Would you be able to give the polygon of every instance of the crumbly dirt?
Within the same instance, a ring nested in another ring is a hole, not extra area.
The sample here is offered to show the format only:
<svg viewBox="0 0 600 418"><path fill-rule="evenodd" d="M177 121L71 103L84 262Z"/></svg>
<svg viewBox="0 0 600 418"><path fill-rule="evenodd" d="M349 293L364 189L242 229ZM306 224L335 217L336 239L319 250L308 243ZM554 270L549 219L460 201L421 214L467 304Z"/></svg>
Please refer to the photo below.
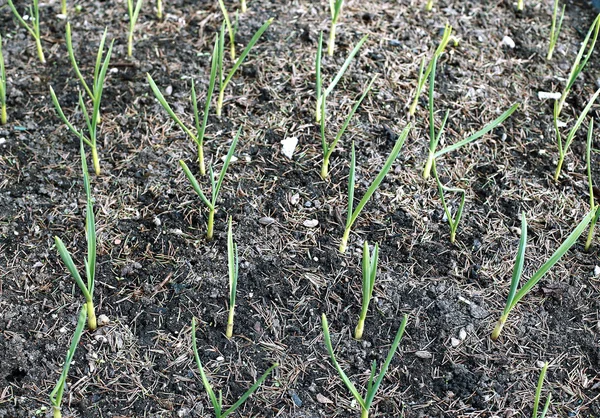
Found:
<svg viewBox="0 0 600 418"><path fill-rule="evenodd" d="M70 371L63 410L67 417L210 417L213 413L191 354L191 318L197 317L199 353L215 388L222 391L225 404L231 405L274 361L281 364L236 415L242 417L358 417L358 408L332 366L322 339L321 313L327 313L337 358L355 384L363 391L373 359L382 364L404 313L410 316L407 330L371 409L373 417L530 417L541 362L551 362L542 400L552 392L551 417L596 417L600 415L600 285L597 246L586 254L580 241L513 312L498 343L488 338L506 298L517 245L521 210L527 214L529 238L525 271L527 278L549 257L589 209L585 171L585 126L575 138L559 183L552 180L557 154L551 116L552 103L538 99L538 91L561 92L569 69L595 13L583 2L567 3L564 27L552 62L545 61L552 1L525 0L525 11L517 12L512 1L436 1L433 12L423 11L424 1L345 1L334 58L324 57L325 86L364 33L371 36L328 101L330 138L373 75L379 76L332 157L330 179L319 178L321 153L318 129L314 122L314 61L319 30L329 31L327 1L251 1L247 13L239 16L238 51L268 17L276 18L229 86L222 119L210 114L205 150L217 171L238 126L243 132L221 192L213 242L205 241L206 212L177 164L183 158L195 172L195 147L158 105L145 79L149 72L180 116L192 125L189 86L194 78L202 103L208 81L212 43L222 17L216 1L166 0L166 19L157 21L150 1L144 4L135 36L134 59L127 58L125 1L69 2L75 49L84 75L92 71L97 45L105 25L116 44L103 99L99 152L103 173L92 178L98 232L97 313L108 315L111 324L83 335ZM31 38L13 19L7 6L0 6L0 25L8 78L9 123L0 130L0 417L49 416L48 396L58 378L83 299L53 248L53 236L60 235L81 269L85 255L84 200L77 141L58 120L47 89L52 84L68 116L81 126L81 114L74 113L79 86L67 57L58 0L41 4L42 30L48 64L39 64ZM450 46L439 62L435 98L439 119L446 108L451 112L444 141L451 144L484 125L517 101L521 108L500 127L468 147L441 158L437 166L444 183L467 190L467 202L455 245L451 243L435 185L420 176L427 149L428 121L425 91L413 120L407 118L407 105L413 97L420 60L432 56L446 21L454 27L459 44ZM357 149L357 198L361 197L392 148L397 134L411 121L414 126L399 158L355 225L347 254L337 252L345 215L350 141ZM360 254L363 240L381 245L378 278L362 342L351 338L360 308ZM225 339L228 292L225 227L230 214L241 257L234 339ZM562 115L571 124L594 91L599 68L597 52L574 87ZM281 140L292 137L300 140L292 160L281 154ZM598 158L594 156L593 179L599 179ZM305 227L304 221L317 219L318 227ZM506 35L516 43L512 49L502 40Z"/></svg>

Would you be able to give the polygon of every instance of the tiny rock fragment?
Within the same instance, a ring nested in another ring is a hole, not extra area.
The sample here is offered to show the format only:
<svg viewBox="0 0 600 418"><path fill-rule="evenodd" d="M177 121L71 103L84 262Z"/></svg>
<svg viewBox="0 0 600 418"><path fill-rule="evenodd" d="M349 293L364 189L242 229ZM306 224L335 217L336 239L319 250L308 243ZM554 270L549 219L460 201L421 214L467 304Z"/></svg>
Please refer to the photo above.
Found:
<svg viewBox="0 0 600 418"><path fill-rule="evenodd" d="M275 219L271 217L261 217L259 220L259 224L267 226L273 224L275 221Z"/></svg>
<svg viewBox="0 0 600 418"><path fill-rule="evenodd" d="M460 345L461 341L457 338L452 337L451 340L451 346L454 347L458 347L456 346Z"/></svg>
<svg viewBox="0 0 600 418"><path fill-rule="evenodd" d="M415 352L415 355L420 358L425 359L430 359L433 357L432 353L431 353L427 351L422 350Z"/></svg>
<svg viewBox="0 0 600 418"><path fill-rule="evenodd" d="M155 216L153 220L153 223L156 225L154 226L160 227L161 225L161 221L159 217Z"/></svg>
<svg viewBox="0 0 600 418"><path fill-rule="evenodd" d="M538 94L538 98L541 100L549 99L556 100L560 99L561 95L561 93L555 92L547 92L539 91Z"/></svg>
<svg viewBox="0 0 600 418"><path fill-rule="evenodd" d="M238 158L234 155L232 155L230 161L231 162L233 163L234 162L238 161ZM221 157L221 159L224 163L227 158L227 155L225 155Z"/></svg>
<svg viewBox="0 0 600 418"><path fill-rule="evenodd" d="M309 228L313 228L317 226L318 226L319 222L317 219L308 219L310 220L305 220L303 223L304 226Z"/></svg>
<svg viewBox="0 0 600 418"><path fill-rule="evenodd" d="M98 326L104 326L109 324L110 322L109 317L103 314L98 316L97 323Z"/></svg>
<svg viewBox="0 0 600 418"><path fill-rule="evenodd" d="M290 395L294 403L297 407L301 407L303 403L295 391L290 391Z"/></svg>
<svg viewBox="0 0 600 418"><path fill-rule="evenodd" d="M536 362L536 367L541 369L542 368L544 367L545 363L544 361L539 360L537 361Z"/></svg>
<svg viewBox="0 0 600 418"><path fill-rule="evenodd" d="M318 402L324 404L331 404L334 402L330 400L330 399L319 393L316 396Z"/></svg>
<svg viewBox="0 0 600 418"><path fill-rule="evenodd" d="M293 205L297 205L299 203L300 197L298 193L296 193L290 197L290 203Z"/></svg>
<svg viewBox="0 0 600 418"><path fill-rule="evenodd" d="M516 45L513 39L512 38L508 36L504 36L501 43L507 46L512 49L515 48Z"/></svg>
<svg viewBox="0 0 600 418"><path fill-rule="evenodd" d="M168 86L167 86L165 90L165 94L166 96L170 96L171 95L173 91L173 87L170 85Z"/></svg>
<svg viewBox="0 0 600 418"><path fill-rule="evenodd" d="M597 264L594 268L594 276L600 276L600 266L597 266Z"/></svg>
<svg viewBox="0 0 600 418"><path fill-rule="evenodd" d="M223 356L218 356L216 359L216 361L221 362L225 360Z"/></svg>
<svg viewBox="0 0 600 418"><path fill-rule="evenodd" d="M282 147L282 154L286 156L287 158L292 159L294 153L298 142L298 139L294 137L288 137L290 138L286 138L281 141Z"/></svg>
<svg viewBox="0 0 600 418"><path fill-rule="evenodd" d="M511 227L510 230L514 233L519 236L521 235L521 228L517 227Z"/></svg>
<svg viewBox="0 0 600 418"><path fill-rule="evenodd" d="M461 328L458 335L460 340L463 341L466 339L467 333L465 329L463 328Z"/></svg>

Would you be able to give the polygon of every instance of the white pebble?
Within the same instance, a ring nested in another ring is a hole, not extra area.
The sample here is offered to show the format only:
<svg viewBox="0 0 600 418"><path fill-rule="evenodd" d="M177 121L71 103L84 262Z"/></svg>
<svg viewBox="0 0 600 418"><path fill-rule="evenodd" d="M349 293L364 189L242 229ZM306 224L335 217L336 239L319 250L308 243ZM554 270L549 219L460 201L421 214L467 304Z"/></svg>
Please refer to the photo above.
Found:
<svg viewBox="0 0 600 418"><path fill-rule="evenodd" d="M512 38L508 36L504 36L503 40L502 38L502 43L512 49L516 47L515 43Z"/></svg>
<svg viewBox="0 0 600 418"><path fill-rule="evenodd" d="M312 219L308 220L305 220L303 223L304 226L309 228L313 228L317 226L318 226L319 222L317 219Z"/></svg>

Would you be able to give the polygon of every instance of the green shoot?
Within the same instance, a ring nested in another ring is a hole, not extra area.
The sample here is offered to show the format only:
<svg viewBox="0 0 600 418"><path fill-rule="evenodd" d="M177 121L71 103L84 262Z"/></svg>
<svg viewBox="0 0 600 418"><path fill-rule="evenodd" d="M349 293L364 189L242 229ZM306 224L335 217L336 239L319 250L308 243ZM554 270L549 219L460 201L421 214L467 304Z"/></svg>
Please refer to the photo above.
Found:
<svg viewBox="0 0 600 418"><path fill-rule="evenodd" d="M437 60L445 50L447 45L451 39L452 29L450 25L446 24L441 41L434 53L432 59L426 69L424 60L421 61L417 86L414 99L409 109L409 115L411 116L415 114L415 113L419 98L422 92L426 82L433 68L434 60Z"/></svg>
<svg viewBox="0 0 600 418"><path fill-rule="evenodd" d="M568 95L578 76L582 72L593 52L600 29L600 13L592 24L583 42L574 62L564 90L558 102L558 110L555 109L556 119L560 114ZM586 48L587 50L587 54L585 54Z"/></svg>
<svg viewBox="0 0 600 418"><path fill-rule="evenodd" d="M95 221L88 170L83 144L80 140L80 150L84 184L86 196L86 219L85 226L86 230L87 252L87 258L85 261L85 271L86 281L85 284L69 252L60 238L55 235L55 243L59 254L64 264L84 296L86 303L88 327L92 331L97 328L97 323L93 298L95 281L96 261L96 236Z"/></svg>
<svg viewBox="0 0 600 418"><path fill-rule="evenodd" d="M320 122L321 118L321 109L326 98L333 90L342 77L352 61L354 57L368 38L368 35L363 36L348 56L335 77L326 90L324 94L322 94L322 76L321 72L322 50L322 45L323 35L321 32L317 49L316 68L316 91L317 95L316 114L316 123Z"/></svg>
<svg viewBox="0 0 600 418"><path fill-rule="evenodd" d="M587 174L588 184L589 190L588 190L590 201L590 210L595 210L596 214L592 220L590 226L587 238L585 245L585 251L589 251L592 241L594 233L595 226L598 220L600 213L599 206L595 202L594 189L592 180L591 167L591 151L592 147L593 125L593 118L592 118L589 125L588 130L586 152L586 158Z"/></svg>
<svg viewBox="0 0 600 418"><path fill-rule="evenodd" d="M232 225L232 218L230 215L228 222L227 244L228 252L228 266L230 290L229 303L229 313L226 331L226 338L231 339L233 332L233 323L235 307L237 287L238 277L239 263L237 245L233 240Z"/></svg>
<svg viewBox="0 0 600 418"><path fill-rule="evenodd" d="M247 9L247 7L246 0L241 0L241 9L242 13L246 13Z"/></svg>
<svg viewBox="0 0 600 418"><path fill-rule="evenodd" d="M522 11L524 8L524 0L518 0L517 5L517 9L518 11Z"/></svg>
<svg viewBox="0 0 600 418"><path fill-rule="evenodd" d="M538 381L535 395L534 402L532 417L533 418L545 418L549 408L552 396L550 392L541 413L538 417L538 412L540 399L544 381L549 364L545 362L542 368Z"/></svg>
<svg viewBox="0 0 600 418"><path fill-rule="evenodd" d="M554 176L554 180L557 181L560 175L560 173L566 154L577 132L590 110L595 101L600 94L600 88L593 95L569 132L565 141L563 142L559 126L559 120L558 120L560 111L558 102L555 102L554 109L554 126L556 134L559 154L559 158Z"/></svg>
<svg viewBox="0 0 600 418"><path fill-rule="evenodd" d="M337 144L343 135L349 124L351 119L370 90L377 76L375 75L359 99L355 104L346 118L341 128L338 132L333 141L329 144L327 142L325 133L326 117L326 100L322 100L321 103L322 108L321 113L320 131L321 137L321 143L323 151L323 160L321 172L321 177L324 179L328 178L330 158Z"/></svg>
<svg viewBox="0 0 600 418"><path fill-rule="evenodd" d="M67 22L66 26L65 35L68 54L71 63L77 77L80 81L89 98L93 101L95 100L97 90L102 87L97 83L103 84L104 79L100 80L100 76L103 64L103 59L102 61L107 32L107 28L106 28L100 41L99 47L95 62L93 84L91 88L87 83L81 73L76 59L74 53L72 41L72 34L70 22ZM104 59L106 63L110 61L111 50L110 47ZM100 114L98 114L98 123L101 122Z"/></svg>
<svg viewBox="0 0 600 418"><path fill-rule="evenodd" d="M432 68L430 73L429 102L430 124L430 138L428 158L423 173L423 178L429 178L432 167L436 159L445 154L456 150L476 140L496 128L508 118L518 108L519 104L514 104L506 111L496 119L488 124L480 130L464 139L454 144L437 151L436 150L445 127L449 113L447 111L443 119L440 130L436 135L434 112L434 87L435 73L437 57L434 57Z"/></svg>
<svg viewBox="0 0 600 418"><path fill-rule="evenodd" d="M224 28L222 25L218 46L218 64L219 94L216 113L219 118L221 116L224 97L224 92L227 86L233 77L238 68L240 67L252 48L258 41L261 36L271 24L274 18L269 18L254 35L246 47L238 58L229 72L226 78L223 78L224 74L223 62L224 52Z"/></svg>
<svg viewBox="0 0 600 418"><path fill-rule="evenodd" d="M16 9L14 5L12 0L6 0L12 12L19 22L31 35L34 38L39 59L41 63L45 64L46 62L43 50L42 48L40 31L39 6L38 7L39 0L33 0L33 4L29 8L28 14L32 23L31 25L25 22L23 18Z"/></svg>
<svg viewBox="0 0 600 418"><path fill-rule="evenodd" d="M91 116L86 107L81 92L79 92L79 106L82 112L87 126L88 136L83 133L83 130L79 131L68 121L59 103L53 88L50 86L51 97L56 110L60 118L70 131L86 144L91 147L92 155L92 159L96 175L100 175L100 168L97 149L97 142L98 126L100 122L100 106L104 84L112 51L114 41L111 42L103 62L100 66L104 41L104 36L103 36L98 53L94 75L94 80L92 88L87 85L80 72L72 52L72 45L67 47L70 51L69 54L72 58L72 63L76 73L86 91L92 97L92 107ZM70 27L67 25L68 36L67 34L68 44L70 44Z"/></svg>
<svg viewBox="0 0 600 418"><path fill-rule="evenodd" d="M557 24L557 20L559 1L555 0L554 1L552 20L550 34L548 51L547 55L547 59L549 62L552 58L553 53L560 34L565 12L565 4L563 4L562 10Z"/></svg>
<svg viewBox="0 0 600 418"><path fill-rule="evenodd" d="M207 239L212 241L214 226L214 217L216 210L216 204L219 192L220 191L225 174L229 165L238 141L241 130L240 127L230 147L219 176L218 181L215 182L215 177L211 166L209 169L209 175L211 183L211 199L209 200L202 191L196 179L182 159L179 162L193 189L198 195L202 201L209 209L209 213L207 227Z"/></svg>
<svg viewBox="0 0 600 418"><path fill-rule="evenodd" d="M192 320L192 347L196 363L201 376L202 384L209 396L210 401L215 411L215 418L224 418L231 414L245 402L260 386L264 382L268 376L279 364L275 363L270 367L266 371L232 406L225 410L223 410L222 397L221 391L219 391L219 397L216 396L202 365L198 352L196 337L196 321L194 317Z"/></svg>
<svg viewBox="0 0 600 418"><path fill-rule="evenodd" d="M330 3L331 23L329 40L328 47L328 55L332 57L334 53L336 29L338 21L341 15L341 11L344 1L345 0L330 0L329 3Z"/></svg>
<svg viewBox="0 0 600 418"><path fill-rule="evenodd" d="M426 7L425 5L425 10L428 12L432 10L433 6L433 0L427 0Z"/></svg>
<svg viewBox="0 0 600 418"><path fill-rule="evenodd" d="M462 216L465 203L466 192L464 189L456 188L450 188L443 185L439 179L437 172L435 162L433 165L432 171L438 187L438 193L447 218L450 230L450 242L455 243L456 231ZM456 193L460 195L460 202L453 218L445 199L445 192Z"/></svg>
<svg viewBox="0 0 600 418"><path fill-rule="evenodd" d="M61 0L61 13L63 16L67 16L67 0Z"/></svg>
<svg viewBox="0 0 600 418"><path fill-rule="evenodd" d="M346 386L352 394L361 407L361 418L368 418L371 405L382 381L389 367L402 338L409 316L405 314L383 365L378 376L375 379L376 367L376 361L373 359L370 375L367 386L367 392L365 397L363 398L338 363L335 357L330 336L328 323L325 314L322 314L322 325L325 344L329 355L335 368Z"/></svg>
<svg viewBox="0 0 600 418"><path fill-rule="evenodd" d="M429 97L428 104L429 109L430 135L428 157L424 168L423 175L425 179L429 178L432 167L436 159L445 154L456 150L480 138L497 127L507 119L518 108L519 104L513 104L510 108L497 118L478 131L464 139L454 144L437 151L436 150L445 127L450 112L446 111L440 129L436 134L434 108L434 90L437 61L437 56L434 56L429 74L430 75L429 90Z"/></svg>
<svg viewBox="0 0 600 418"><path fill-rule="evenodd" d="M187 127L175 113L162 94L151 76L147 73L147 78L150 86L155 96L161 105L169 115L174 122L196 143L200 173L203 177L206 173L203 145L205 133L208 120L209 109L213 94L216 80L218 53L218 40L217 38L213 51L210 78L208 89L206 95L204 111L202 122L200 122L194 81L192 79L191 94L191 98L194 115L196 133L193 133L191 129Z"/></svg>
<svg viewBox="0 0 600 418"><path fill-rule="evenodd" d="M362 306L357 325L355 329L355 339L359 340L362 339L365 321L368 310L369 304L372 298L377 269L379 250L378 244L375 245L372 257L370 253L368 244L366 240L363 245L362 268Z"/></svg>
<svg viewBox="0 0 600 418"><path fill-rule="evenodd" d="M62 399L66 385L66 380L68 376L68 372L85 326L87 316L87 312L85 306L83 306L79 313L77 325L68 351L65 360L62 372L54 388L49 397L53 410L53 418L62 418L61 407Z"/></svg>
<svg viewBox="0 0 600 418"><path fill-rule="evenodd" d="M230 19L229 14L227 10L223 0L218 0L221 10L223 14L225 23L227 27L228 34L229 34L230 51L231 61L235 61L236 57L235 42L235 37L236 31L235 31Z"/></svg>
<svg viewBox="0 0 600 418"><path fill-rule="evenodd" d="M354 144L352 142L350 170L348 182L348 202L347 215L344 233L340 244L339 251L343 254L346 250L350 232L354 223L371 197L377 189L391 168L393 163L399 154L412 126L408 125L399 136L394 147L381 170L375 179L371 184L357 206L353 209L354 201L355 178L356 164L356 160Z"/></svg>
<svg viewBox="0 0 600 418"><path fill-rule="evenodd" d="M7 115L6 92L6 76L4 60L2 49L2 38L0 35L0 125L3 125L7 123Z"/></svg>
<svg viewBox="0 0 600 418"><path fill-rule="evenodd" d="M160 20L162 20L163 16L163 5L162 0L157 0L157 18Z"/></svg>
<svg viewBox="0 0 600 418"><path fill-rule="evenodd" d="M128 37L128 46L127 53L129 57L132 57L133 51L133 36L136 24L138 19L142 4L143 0L136 0L135 7L134 6L133 0L127 0L127 4L128 10L127 8L129 18Z"/></svg>
<svg viewBox="0 0 600 418"><path fill-rule="evenodd" d="M521 279L525 258L525 253L527 237L527 224L525 214L522 214L521 227L521 235L514 268L508 298L504 310L495 327L491 336L492 340L497 340L505 324L510 313L520 300L528 294L533 288L576 242L595 215L595 211L590 211L581 221L573 231L546 262L542 265L522 287L517 292L517 288Z"/></svg>

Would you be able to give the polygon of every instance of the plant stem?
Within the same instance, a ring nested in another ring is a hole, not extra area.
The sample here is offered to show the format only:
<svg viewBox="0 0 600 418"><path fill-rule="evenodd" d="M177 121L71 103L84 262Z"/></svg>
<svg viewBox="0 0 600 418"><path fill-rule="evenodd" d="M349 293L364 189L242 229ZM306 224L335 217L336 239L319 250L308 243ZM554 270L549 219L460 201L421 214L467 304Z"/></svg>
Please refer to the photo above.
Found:
<svg viewBox="0 0 600 418"><path fill-rule="evenodd" d="M429 153L427 161L425 167L424 166L423 177L425 179L429 179L434 160L434 153L430 151L429 152Z"/></svg>
<svg viewBox="0 0 600 418"><path fill-rule="evenodd" d="M41 39L36 37L36 39L35 39L38 56L41 63L45 65L46 61L42 47L41 40Z"/></svg>
<svg viewBox="0 0 600 418"><path fill-rule="evenodd" d="M95 312L95 308L93 302L94 301L87 301L86 304L87 313L88 321L88 328L92 331L96 330L97 326L97 322Z"/></svg>
<svg viewBox="0 0 600 418"><path fill-rule="evenodd" d="M221 118L221 113L223 104L224 96L224 89L221 89L219 93L218 101L217 104L216 113L217 117Z"/></svg>
<svg viewBox="0 0 600 418"><path fill-rule="evenodd" d="M246 0L241 0L241 9L242 13L245 13L247 10Z"/></svg>
<svg viewBox="0 0 600 418"><path fill-rule="evenodd" d="M346 250L350 232L350 228L346 228L344 232L340 245L339 250L341 253L345 253Z"/></svg>
<svg viewBox="0 0 600 418"><path fill-rule="evenodd" d="M66 15L67 15L67 1L65 0L61 0L61 14Z"/></svg>
<svg viewBox="0 0 600 418"><path fill-rule="evenodd" d="M92 147L92 159L95 172L96 176L100 175L100 168L97 150L97 147L93 146L95 147Z"/></svg>
<svg viewBox="0 0 600 418"><path fill-rule="evenodd" d="M213 238L214 220L215 210L214 208L210 210L208 219L207 232L207 240L212 240Z"/></svg>
<svg viewBox="0 0 600 418"><path fill-rule="evenodd" d="M597 221L597 217L594 217L591 222L589 228L589 230L586 242L584 249L587 253L589 250L591 246L594 233L594 229Z"/></svg>
<svg viewBox="0 0 600 418"><path fill-rule="evenodd" d="M226 336L229 340L230 339L232 338L233 330L234 308L236 307L232 306L231 305L229 312L227 325L226 330Z"/></svg>
<svg viewBox="0 0 600 418"><path fill-rule="evenodd" d="M163 17L163 11L162 0L157 0L157 17L158 19L162 19Z"/></svg>
<svg viewBox="0 0 600 418"><path fill-rule="evenodd" d="M369 413L368 409L362 409L361 412L361 418L367 418L369 417Z"/></svg>
<svg viewBox="0 0 600 418"><path fill-rule="evenodd" d="M133 32L130 32L128 36L128 51L127 53L129 57L132 57L133 39Z"/></svg>
<svg viewBox="0 0 600 418"><path fill-rule="evenodd" d="M456 232L455 231L451 231L450 234L450 242L452 243L456 242L455 241Z"/></svg>
<svg viewBox="0 0 600 418"><path fill-rule="evenodd" d="M329 39L328 48L328 54L329 56L333 56L334 52L335 41L336 29L336 23L332 22Z"/></svg>
<svg viewBox="0 0 600 418"><path fill-rule="evenodd" d="M329 169L328 171L329 163L329 159L324 159L322 166L321 173L321 177L324 181L328 176Z"/></svg>
<svg viewBox="0 0 600 418"><path fill-rule="evenodd" d="M494 342L498 339L501 332L506 322L508 315L502 315L496 324L496 325L492 333L491 338Z"/></svg>
<svg viewBox="0 0 600 418"><path fill-rule="evenodd" d="M416 93L412 103L409 109L409 115L412 116L415 114L419 96L420 94L420 90L418 86L416 92Z"/></svg>
<svg viewBox="0 0 600 418"><path fill-rule="evenodd" d="M0 124L3 125L7 123L7 109L6 104L2 104L1 106L0 115Z"/></svg>
<svg viewBox="0 0 600 418"><path fill-rule="evenodd" d="M524 7L524 3L523 0L518 0L517 5L517 9L518 11L522 11Z"/></svg>
<svg viewBox="0 0 600 418"><path fill-rule="evenodd" d="M562 155L560 155L559 159L555 173L554 177L554 181L558 181L559 175L560 177L560 173L564 160L564 154Z"/></svg>
<svg viewBox="0 0 600 418"><path fill-rule="evenodd" d="M53 418L62 418L62 416L61 411L59 406L53 406Z"/></svg>
<svg viewBox="0 0 600 418"><path fill-rule="evenodd" d="M363 335L364 329L365 318L364 317L360 317L357 325L355 329L355 339L360 340L361 340Z"/></svg>
<svg viewBox="0 0 600 418"><path fill-rule="evenodd" d="M204 157L203 146L199 144L198 145L198 153L199 165L200 173L203 177L206 173Z"/></svg>
<svg viewBox="0 0 600 418"><path fill-rule="evenodd" d="M431 11L433 6L433 0L428 0L426 4L425 10L427 11Z"/></svg>

